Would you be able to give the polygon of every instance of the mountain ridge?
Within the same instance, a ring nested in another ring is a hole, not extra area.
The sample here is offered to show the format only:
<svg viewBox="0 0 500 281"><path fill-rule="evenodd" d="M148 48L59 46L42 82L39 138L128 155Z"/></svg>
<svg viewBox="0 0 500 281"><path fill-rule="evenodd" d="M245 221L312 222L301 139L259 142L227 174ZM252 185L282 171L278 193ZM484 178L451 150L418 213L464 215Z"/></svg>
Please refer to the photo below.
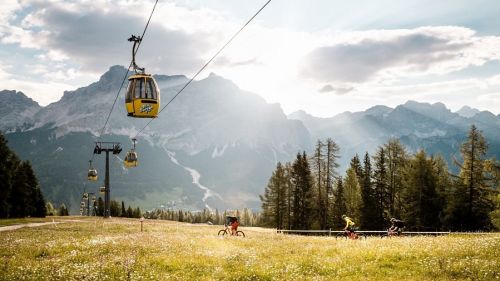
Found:
<svg viewBox="0 0 500 281"><path fill-rule="evenodd" d="M139 167L131 169L124 169L121 161L126 150L131 146L130 137L135 136L148 120L129 118L122 103L124 88L101 139L121 142L125 152L111 159L113 197L150 209L174 201L179 208L198 209L205 207L234 208L259 208L259 197L278 161L292 161L298 151L311 152L317 139L333 138L341 147L341 173L355 154L372 153L390 137L398 137L412 152L422 148L432 153L442 153L450 163L471 124L476 124L490 142L491 154L500 158L500 116L483 110L468 118L450 110L442 103L429 104L410 101L392 108L384 105L376 105L364 111L342 113L326 118L316 117L304 111L299 111L286 115L278 103L269 104L259 95L240 89L234 82L212 73L207 78L193 82L141 134L138 139ZM44 192L53 203L70 203L73 212L79 208L79 197L83 190L96 190L100 182L92 183L86 181L87 160L92 156L93 146L128 69L121 66L112 66L98 81L72 91L66 91L60 100L43 107L30 102L24 94L19 94L20 104L4 107L0 128L4 132L12 147L23 159L29 159L38 175ZM156 75L165 105L189 79L182 75ZM94 165L102 176L104 167L102 157L95 156ZM2 91L0 97L7 101Z"/></svg>

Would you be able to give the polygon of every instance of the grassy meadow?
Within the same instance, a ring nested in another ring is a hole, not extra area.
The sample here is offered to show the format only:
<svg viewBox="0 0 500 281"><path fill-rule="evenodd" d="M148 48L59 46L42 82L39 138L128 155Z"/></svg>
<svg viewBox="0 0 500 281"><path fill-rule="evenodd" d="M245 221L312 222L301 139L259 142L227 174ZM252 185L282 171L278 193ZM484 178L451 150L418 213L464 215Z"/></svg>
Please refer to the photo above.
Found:
<svg viewBox="0 0 500 281"><path fill-rule="evenodd" d="M336 240L332 237L318 237L275 234L272 230L257 228L240 228L247 234L247 238L233 237L220 238L216 235L221 226L195 225L165 221L144 221L144 232L140 233L140 222L136 219L112 219L72 217L68 219L56 218L54 220L67 222L0 232L0 280L340 280L500 280L500 234L474 235L455 235L439 237L407 237L388 239L370 237L366 240ZM12 224L4 221L3 225Z"/></svg>

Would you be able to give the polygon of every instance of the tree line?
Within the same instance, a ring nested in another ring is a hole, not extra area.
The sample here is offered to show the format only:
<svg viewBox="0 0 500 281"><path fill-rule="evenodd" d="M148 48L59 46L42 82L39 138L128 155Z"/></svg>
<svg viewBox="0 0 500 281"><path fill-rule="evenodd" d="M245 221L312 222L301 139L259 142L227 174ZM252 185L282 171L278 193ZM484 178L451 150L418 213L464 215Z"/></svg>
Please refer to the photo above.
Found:
<svg viewBox="0 0 500 281"><path fill-rule="evenodd" d="M345 226L341 215L345 214L353 219L359 227L365 230L379 230L387 228L390 217L404 219L409 229L420 230L486 230L500 227L500 197L499 193L500 173L500 163L493 158L489 159L486 156L488 145L482 133L473 124L468 133L467 138L459 148L460 159L453 158L453 163L459 172L455 174L450 171L442 155L430 155L423 149L411 154L398 139L392 138L378 148L372 156L367 153L361 158L356 154L352 159L344 175L338 175L340 148L332 139L317 142L311 157L304 152L298 153L294 162L278 163L261 197L262 207L262 220L264 225L281 229L336 229Z"/></svg>
<svg viewBox="0 0 500 281"><path fill-rule="evenodd" d="M39 182L33 170L29 161L21 161L15 153L7 146L7 141L1 133L0 136L0 218L18 218L31 216L32 217L45 217L46 211L45 201L40 188Z"/></svg>
<svg viewBox="0 0 500 281"><path fill-rule="evenodd" d="M121 205L117 200L110 200L110 216L113 217L141 218L143 214L139 207L134 208L129 205L126 209L125 205L125 201L121 201ZM104 201L102 197L98 197L96 201L92 203L91 200L91 206L89 211L89 215L94 216L104 216L105 205ZM81 209L80 215L87 215L86 209Z"/></svg>
<svg viewBox="0 0 500 281"><path fill-rule="evenodd" d="M144 217L148 219L158 219L192 223L207 223L217 225L221 225L225 223L226 216L234 216L239 218L240 225L245 226L260 226L262 223L260 213L254 212L247 208L240 210L219 212L218 208L215 211L204 208L202 211L191 211L168 209L154 209L154 210L145 212Z"/></svg>

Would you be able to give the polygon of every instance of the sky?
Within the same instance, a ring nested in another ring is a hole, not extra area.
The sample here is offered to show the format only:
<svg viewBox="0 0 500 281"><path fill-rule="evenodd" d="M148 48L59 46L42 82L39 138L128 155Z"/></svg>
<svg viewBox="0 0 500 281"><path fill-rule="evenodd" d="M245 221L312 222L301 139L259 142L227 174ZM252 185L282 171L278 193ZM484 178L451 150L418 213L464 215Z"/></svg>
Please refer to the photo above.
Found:
<svg viewBox="0 0 500 281"><path fill-rule="evenodd" d="M286 114L302 109L315 116L328 117L347 111L360 111L376 105L396 106L410 100L433 103L441 102L454 111L466 105L500 115L500 2L495 0L444 0L440 1L418 0L341 1L333 0L273 0L258 16L220 55L198 78L203 79L212 72L231 80L241 88L258 94L270 103L280 103ZM113 65L129 66L132 46L127 40L132 34L140 36L154 4L153 0L1 0L0 8L0 89L21 91L43 106L59 100L63 94L94 82ZM137 55L137 63L149 73L170 75L183 74L190 78L267 0L160 0Z"/></svg>

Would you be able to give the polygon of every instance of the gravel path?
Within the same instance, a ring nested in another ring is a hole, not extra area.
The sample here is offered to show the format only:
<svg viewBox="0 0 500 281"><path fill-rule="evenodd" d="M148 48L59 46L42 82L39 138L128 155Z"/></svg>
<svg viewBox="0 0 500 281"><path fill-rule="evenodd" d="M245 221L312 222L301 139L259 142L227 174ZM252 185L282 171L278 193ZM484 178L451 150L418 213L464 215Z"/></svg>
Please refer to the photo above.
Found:
<svg viewBox="0 0 500 281"><path fill-rule="evenodd" d="M36 227L45 225L49 225L51 224L56 225L64 222L58 222L53 221L53 222L34 223L30 223L22 224L7 226L0 227L0 232L5 231L9 231L14 230L25 227Z"/></svg>

